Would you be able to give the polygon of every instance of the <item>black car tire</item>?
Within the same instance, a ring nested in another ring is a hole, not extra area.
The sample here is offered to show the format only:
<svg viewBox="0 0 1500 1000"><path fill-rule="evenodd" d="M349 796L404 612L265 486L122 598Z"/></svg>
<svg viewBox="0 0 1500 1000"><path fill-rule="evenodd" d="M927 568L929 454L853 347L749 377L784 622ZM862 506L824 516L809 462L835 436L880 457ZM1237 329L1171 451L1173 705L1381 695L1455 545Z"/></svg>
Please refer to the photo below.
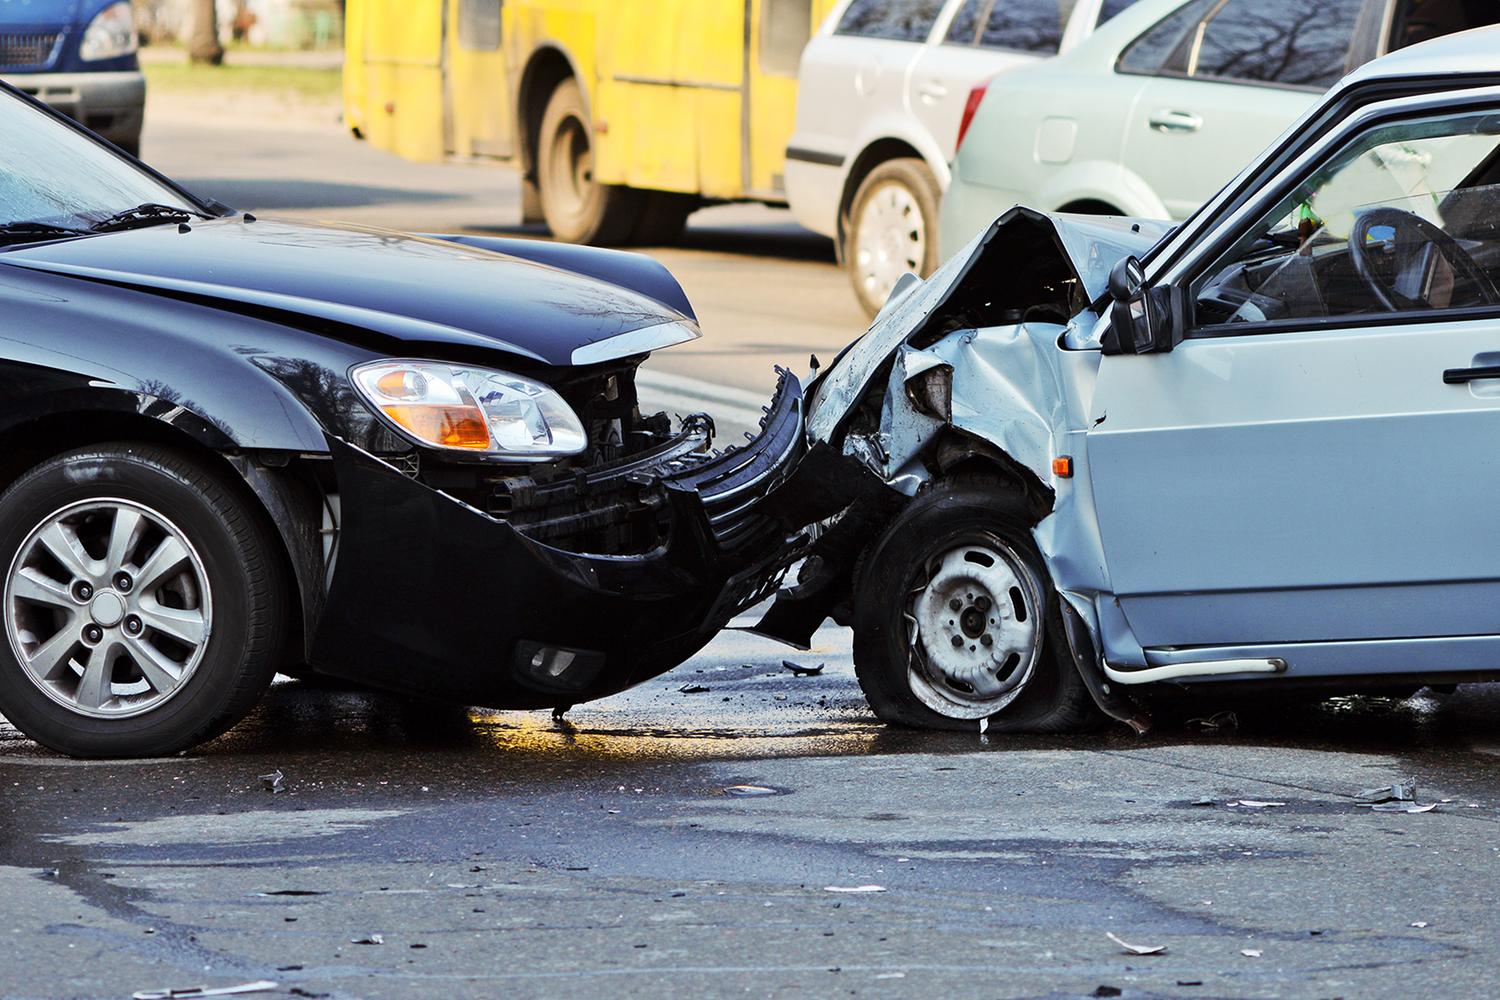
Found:
<svg viewBox="0 0 1500 1000"><path fill-rule="evenodd" d="M853 623L856 676L876 716L889 723L924 728L976 731L985 717L988 732L1069 732L1093 727L1101 719L1067 648L1049 575L1030 535L1032 519L1021 496L987 485L941 485L924 493L910 503L866 553L856 584ZM1030 676L1010 702L991 714L954 717L934 710L913 690L913 657L923 655L912 648L915 596L925 586L932 561L972 541L984 541L1025 561L1031 578L1037 581L1039 644Z"/></svg>
<svg viewBox="0 0 1500 1000"><path fill-rule="evenodd" d="M616 245L628 242L642 210L642 192L624 186L601 184L593 176L592 126L577 80L569 79L560 83L551 95L541 121L537 157L537 175L544 218L555 237L565 242L600 245Z"/></svg>
<svg viewBox="0 0 1500 1000"><path fill-rule="evenodd" d="M921 158L905 157L885 161L874 168L861 182L851 202L846 231L844 253L846 265L857 300L869 316L874 317L885 304L890 291L871 287L867 268L861 266L861 238L864 217L880 208L876 200L884 194L903 199L902 203L920 214L921 249L918 260L908 260L904 268L926 278L938 264L938 218L941 190L931 170Z"/></svg>
<svg viewBox="0 0 1500 1000"><path fill-rule="evenodd" d="M118 442L79 449L48 460L23 475L0 496L0 551L8 574L18 566L20 549L35 528L69 505L98 500L121 501L138 505L171 521L199 557L215 611L209 618L201 659L170 697L141 714L120 718L99 718L73 710L51 699L26 673L11 639L10 608L2 608L7 636L0 640L0 712L22 732L51 749L77 757L137 757L169 755L220 735L248 713L270 683L283 652L287 616L286 587L270 529L229 481L185 453L154 445Z"/></svg>

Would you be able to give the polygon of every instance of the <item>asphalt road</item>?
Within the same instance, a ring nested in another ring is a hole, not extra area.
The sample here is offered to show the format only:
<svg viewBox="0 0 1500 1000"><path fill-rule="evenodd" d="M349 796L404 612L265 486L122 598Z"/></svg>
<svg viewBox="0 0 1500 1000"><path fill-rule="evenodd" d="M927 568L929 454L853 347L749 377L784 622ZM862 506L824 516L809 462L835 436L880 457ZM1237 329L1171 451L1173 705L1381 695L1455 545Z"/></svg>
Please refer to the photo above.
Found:
<svg viewBox="0 0 1500 1000"><path fill-rule="evenodd" d="M0 998L126 997L136 990L275 981L267 996L336 998L609 997L1475 997L1497 993L1500 843L1500 689L1476 686L1399 701L1363 698L1317 704L1237 704L1239 728L1205 734L1184 721L1223 705L1161 706L1159 729L1143 739L1113 728L1075 737L1025 739L888 730L868 715L853 675L847 634L830 627L797 663L827 666L813 678L783 669L784 649L731 631L683 667L630 693L576 708L559 724L543 713L493 713L282 681L246 724L193 754L161 761L85 763L58 759L0 724ZM316 127L275 131L234 121L174 125L155 119L146 155L200 189L247 208L424 229L513 230L514 186L501 170L403 165ZM776 213L733 207L695 223L688 248L661 251L700 307L708 336L658 361L668 376L709 378L751 396L771 383L758 369L835 348L861 324L824 244L790 230ZM1429 813L1375 813L1355 800L1359 790L1413 778ZM1105 933L1166 953L1128 956ZM258 776L280 770L287 791L268 791ZM772 794L736 797L734 785L758 785Z"/></svg>

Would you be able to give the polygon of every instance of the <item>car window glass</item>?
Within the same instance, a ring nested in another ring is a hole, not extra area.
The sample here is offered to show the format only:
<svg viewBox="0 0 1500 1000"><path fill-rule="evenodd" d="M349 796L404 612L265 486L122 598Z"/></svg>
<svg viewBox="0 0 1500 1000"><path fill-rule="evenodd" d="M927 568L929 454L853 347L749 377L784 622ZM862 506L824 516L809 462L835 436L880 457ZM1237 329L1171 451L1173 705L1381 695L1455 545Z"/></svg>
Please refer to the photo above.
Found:
<svg viewBox="0 0 1500 1000"><path fill-rule="evenodd" d="M0 196L0 226L28 222L79 228L144 203L158 203L197 212L181 196L120 157L20 99L0 94Z"/></svg>
<svg viewBox="0 0 1500 1000"><path fill-rule="evenodd" d="M1097 24L1101 25L1109 21L1133 5L1137 0L1105 0L1101 7Z"/></svg>
<svg viewBox="0 0 1500 1000"><path fill-rule="evenodd" d="M979 34L979 46L1054 55L1058 50L1067 19L1076 0L997 0Z"/></svg>
<svg viewBox="0 0 1500 1000"><path fill-rule="evenodd" d="M1198 325L1239 324L1377 313L1426 311L1500 305L1495 282L1500 279L1500 116L1487 113L1428 118L1377 128L1347 145L1275 207L1197 283L1195 302Z"/></svg>
<svg viewBox="0 0 1500 1000"><path fill-rule="evenodd" d="M1394 50L1434 38L1477 27L1500 23L1500 5L1491 0L1398 0L1395 6L1389 48Z"/></svg>
<svg viewBox="0 0 1500 1000"><path fill-rule="evenodd" d="M501 9L503 0L460 0L458 11L459 43L462 48L474 51L494 51L501 46Z"/></svg>
<svg viewBox="0 0 1500 1000"><path fill-rule="evenodd" d="M1188 76L1326 89L1343 75L1363 0L1228 0L1212 12L1189 59Z"/></svg>
<svg viewBox="0 0 1500 1000"><path fill-rule="evenodd" d="M761 72L772 75L796 76L799 66L801 54L810 38L812 18L812 0L765 0L762 15L759 59Z"/></svg>
<svg viewBox="0 0 1500 1000"><path fill-rule="evenodd" d="M909 41L925 41L931 31L939 13L944 5L942 0L855 0L845 12L836 29L835 34Z"/></svg>
<svg viewBox="0 0 1500 1000"><path fill-rule="evenodd" d="M966 45L971 45L975 42L984 10L994 0L965 0L950 24L945 40L951 43Z"/></svg>
<svg viewBox="0 0 1500 1000"><path fill-rule="evenodd" d="M1128 46L1119 60L1118 68L1121 72L1142 74L1185 73L1187 69L1189 32L1198 26L1206 12L1215 4L1217 0L1195 0L1156 24Z"/></svg>

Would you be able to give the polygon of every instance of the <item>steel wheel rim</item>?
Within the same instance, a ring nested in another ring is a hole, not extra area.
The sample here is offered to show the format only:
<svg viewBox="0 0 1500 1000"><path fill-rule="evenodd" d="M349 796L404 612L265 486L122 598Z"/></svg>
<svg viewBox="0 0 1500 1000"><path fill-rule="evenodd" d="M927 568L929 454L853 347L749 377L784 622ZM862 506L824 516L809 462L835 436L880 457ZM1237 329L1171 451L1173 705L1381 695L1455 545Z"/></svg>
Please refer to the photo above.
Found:
<svg viewBox="0 0 1500 1000"><path fill-rule="evenodd" d="M912 692L924 705L947 718L978 719L998 713L1022 694L1035 672L1043 638L1042 604L1043 584L1027 560L997 536L984 533L944 549L926 562L908 590L906 620L909 640L908 677Z"/></svg>
<svg viewBox="0 0 1500 1000"><path fill-rule="evenodd" d="M566 217L575 218L583 213L593 189L592 150L586 125L574 115L563 119L552 139L548 167L550 186L556 198L554 204Z"/></svg>
<svg viewBox="0 0 1500 1000"><path fill-rule="evenodd" d="M925 217L917 197L903 184L892 180L877 185L862 204L856 230L854 262L860 286L867 298L876 304L884 302L901 276L909 271L921 275L926 261L927 238Z"/></svg>
<svg viewBox="0 0 1500 1000"><path fill-rule="evenodd" d="M201 559L183 532L161 513L139 503L113 497L78 501L45 517L27 536L11 562L3 595L5 626L11 649L27 678L50 699L77 714L92 718L121 719L154 710L181 692L202 661L212 632L211 588Z"/></svg>

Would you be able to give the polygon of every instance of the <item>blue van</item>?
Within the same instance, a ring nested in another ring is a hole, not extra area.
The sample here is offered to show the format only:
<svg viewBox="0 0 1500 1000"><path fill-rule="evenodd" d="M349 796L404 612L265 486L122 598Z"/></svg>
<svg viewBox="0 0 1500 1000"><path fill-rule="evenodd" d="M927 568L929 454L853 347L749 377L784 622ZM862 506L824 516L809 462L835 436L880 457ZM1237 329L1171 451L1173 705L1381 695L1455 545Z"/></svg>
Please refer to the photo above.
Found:
<svg viewBox="0 0 1500 1000"><path fill-rule="evenodd" d="M0 0L0 79L58 109L132 154L139 153L146 86L137 59L137 37L133 10L128 0Z"/></svg>

